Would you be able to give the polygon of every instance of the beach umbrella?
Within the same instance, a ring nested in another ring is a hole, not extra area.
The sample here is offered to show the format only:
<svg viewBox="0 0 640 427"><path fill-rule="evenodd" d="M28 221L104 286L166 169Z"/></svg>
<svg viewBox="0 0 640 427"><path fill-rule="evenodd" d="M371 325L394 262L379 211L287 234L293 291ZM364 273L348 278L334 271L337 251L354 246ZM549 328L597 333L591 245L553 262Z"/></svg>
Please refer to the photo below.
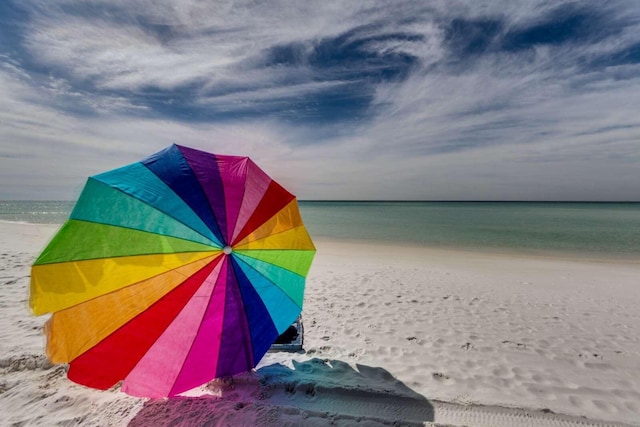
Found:
<svg viewBox="0 0 640 427"><path fill-rule="evenodd" d="M45 325L47 357L54 363L69 363L68 377L76 383L105 390L123 381L121 390L134 396L159 397L176 395L217 378L244 372L255 366L280 334L292 324L301 312L305 279L316 250L301 220L296 198L246 157L216 155L174 144L142 161L90 177L68 219L34 263L31 270L30 305L35 315L53 313Z"/></svg>

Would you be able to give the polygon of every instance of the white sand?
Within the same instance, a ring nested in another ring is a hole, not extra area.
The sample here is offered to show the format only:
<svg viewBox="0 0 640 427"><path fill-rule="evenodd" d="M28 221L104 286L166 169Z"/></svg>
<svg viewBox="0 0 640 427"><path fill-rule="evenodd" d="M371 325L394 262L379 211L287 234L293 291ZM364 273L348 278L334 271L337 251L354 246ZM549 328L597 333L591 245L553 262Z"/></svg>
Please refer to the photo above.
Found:
<svg viewBox="0 0 640 427"><path fill-rule="evenodd" d="M316 240L318 253L308 279L304 311L306 354L269 353L254 372L237 377L231 382L217 381L189 393L190 397L155 401L131 398L116 389L103 392L84 388L66 380L64 366L51 367L42 354L44 344L40 329L45 319L30 316L27 304L29 266L57 227L0 223L0 409L0 425L220 425L345 425L438 424L481 426L557 425L640 425L640 263L568 260L360 244Z"/></svg>

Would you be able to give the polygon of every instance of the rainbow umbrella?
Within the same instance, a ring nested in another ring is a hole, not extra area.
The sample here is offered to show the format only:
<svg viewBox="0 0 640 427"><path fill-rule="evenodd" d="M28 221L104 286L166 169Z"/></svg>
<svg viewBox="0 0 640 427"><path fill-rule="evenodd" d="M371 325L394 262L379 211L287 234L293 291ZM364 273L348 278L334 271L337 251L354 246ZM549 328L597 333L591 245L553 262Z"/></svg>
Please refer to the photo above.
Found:
<svg viewBox="0 0 640 427"><path fill-rule="evenodd" d="M282 332L292 324L301 312L305 279L316 250L301 220L295 197L266 175L247 157L216 155L181 146L174 145L142 161L89 178L69 218L32 266L30 304L35 315L53 313L45 325L48 358L54 363L69 363L68 378L77 383L104 390L122 381L122 391L135 396L160 397L176 395L219 377L232 375L252 369Z"/></svg>

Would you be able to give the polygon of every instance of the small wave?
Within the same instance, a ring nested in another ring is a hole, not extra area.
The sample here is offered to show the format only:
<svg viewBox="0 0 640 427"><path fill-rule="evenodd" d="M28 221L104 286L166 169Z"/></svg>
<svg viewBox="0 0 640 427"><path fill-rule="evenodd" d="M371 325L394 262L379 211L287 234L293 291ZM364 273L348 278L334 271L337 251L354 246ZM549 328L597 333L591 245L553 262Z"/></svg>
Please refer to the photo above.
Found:
<svg viewBox="0 0 640 427"><path fill-rule="evenodd" d="M59 223L37 222L32 222L26 221L12 220L0 219L0 224L17 225L23 225L44 226L56 226L60 227L63 223Z"/></svg>
<svg viewBox="0 0 640 427"><path fill-rule="evenodd" d="M7 224L34 224L26 221L12 220L0 219L0 223Z"/></svg>

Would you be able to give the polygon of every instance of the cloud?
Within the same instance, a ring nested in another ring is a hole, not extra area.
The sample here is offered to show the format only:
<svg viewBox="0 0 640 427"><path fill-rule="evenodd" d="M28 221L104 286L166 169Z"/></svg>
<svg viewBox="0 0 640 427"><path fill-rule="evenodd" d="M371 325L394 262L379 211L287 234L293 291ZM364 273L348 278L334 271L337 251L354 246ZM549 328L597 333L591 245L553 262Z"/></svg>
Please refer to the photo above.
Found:
<svg viewBox="0 0 640 427"><path fill-rule="evenodd" d="M47 192L67 197L70 182L105 169L136 160L173 142L235 154L250 154L296 188L302 198L477 198L603 198L640 199L640 189L629 184L640 163L637 107L640 103L640 11L634 1L615 1L604 4L572 1L496 2L481 5L472 1L367 3L305 2L293 6L289 2L109 1L24 1L0 5L0 158L3 182L11 181L12 195L23 181L48 183ZM28 187L31 197L46 198L35 184Z"/></svg>

